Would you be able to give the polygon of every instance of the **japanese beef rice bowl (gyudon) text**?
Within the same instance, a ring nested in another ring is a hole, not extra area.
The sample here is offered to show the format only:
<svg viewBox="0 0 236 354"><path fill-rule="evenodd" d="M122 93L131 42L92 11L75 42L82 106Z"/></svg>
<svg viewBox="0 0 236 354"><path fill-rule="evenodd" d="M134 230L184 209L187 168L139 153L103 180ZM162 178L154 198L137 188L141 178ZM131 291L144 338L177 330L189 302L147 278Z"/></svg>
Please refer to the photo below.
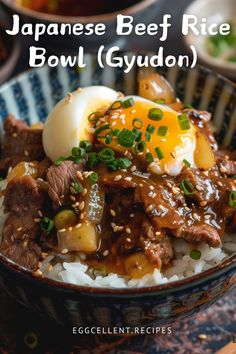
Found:
<svg viewBox="0 0 236 354"><path fill-rule="evenodd" d="M0 168L3 178L1 182L2 218L2 236L0 252L9 259L39 276L52 278L64 282L95 287L135 287L156 285L184 278L208 269L220 263L236 249L235 237L232 235L236 227L236 153L219 149L211 125L211 113L204 111L198 111L190 106L185 106L176 98L172 88L167 81L156 73L142 72L139 77L137 96L126 96L107 87L95 86L80 88L58 103L48 117L44 125L38 124L30 127L24 122L8 116L4 124L5 134L3 138Z"/></svg>

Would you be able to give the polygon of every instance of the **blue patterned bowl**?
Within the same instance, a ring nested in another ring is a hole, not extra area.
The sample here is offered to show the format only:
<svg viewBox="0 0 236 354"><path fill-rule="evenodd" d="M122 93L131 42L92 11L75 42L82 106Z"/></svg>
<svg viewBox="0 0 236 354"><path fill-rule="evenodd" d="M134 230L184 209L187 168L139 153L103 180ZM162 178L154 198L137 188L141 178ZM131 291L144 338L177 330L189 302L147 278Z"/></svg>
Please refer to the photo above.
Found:
<svg viewBox="0 0 236 354"><path fill-rule="evenodd" d="M209 270L186 279L162 285L137 289L100 289L61 283L47 279L37 278L0 255L0 282L5 291L29 308L33 309L48 317L62 324L90 326L157 326L169 324L177 319L185 317L205 308L215 301L236 284L236 255L233 255L221 264ZM39 70L27 72L6 84L0 88L0 114L1 122L5 119L8 113L12 113L17 117L33 123L39 120L44 121L48 113L57 101L61 99L67 92L86 85L103 84L128 93L135 93L138 70L136 66L128 75L123 74L122 70L106 68L103 72L97 65L93 56L87 54L86 58L87 68L79 74L75 69L51 68L45 67ZM220 143L224 146L236 147L236 87L229 81L204 68L196 68L190 71L183 69L173 68L167 70L163 69L159 71L165 75L177 92L177 96L186 103L191 103L197 108L210 111L213 115L213 120Z"/></svg>

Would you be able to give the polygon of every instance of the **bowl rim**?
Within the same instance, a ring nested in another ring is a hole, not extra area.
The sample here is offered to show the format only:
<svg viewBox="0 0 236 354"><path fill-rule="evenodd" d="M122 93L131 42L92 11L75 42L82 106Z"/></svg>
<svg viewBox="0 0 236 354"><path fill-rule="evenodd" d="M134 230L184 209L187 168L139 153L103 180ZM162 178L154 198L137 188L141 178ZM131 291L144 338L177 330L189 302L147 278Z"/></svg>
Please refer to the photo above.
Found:
<svg viewBox="0 0 236 354"><path fill-rule="evenodd" d="M140 0L135 4L127 7L121 10L108 13L101 14L88 16L69 16L57 15L49 14L32 10L18 4L16 0L1 0L5 6L11 9L20 13L20 14L29 16L37 20L41 20L47 22L53 22L61 24L66 22L72 24L80 23L85 24L91 22L96 24L102 22L106 22L112 19L119 14L128 15L132 15L142 11L149 6L161 0Z"/></svg>
<svg viewBox="0 0 236 354"><path fill-rule="evenodd" d="M157 295L162 295L183 290L189 287L200 284L211 279L217 279L226 272L236 268L236 253L234 253L228 257L221 263L203 272L175 281L168 282L163 284L149 286L126 288L116 288L96 287L67 283L45 277L42 277L12 261L0 253L0 272L2 267L6 267L7 271L12 271L17 276L34 283L36 285L50 288L55 290L68 291L78 294L96 295L116 297L117 296L126 298L130 296L135 297ZM29 73L42 70L46 67L46 65L40 68L34 68L23 71L12 78L2 85L0 85L0 93L5 90L6 90L17 80L23 80ZM236 84L229 79L218 73L202 65L197 65L195 68L209 75L213 75L222 80L233 88L236 98ZM143 53L153 53L149 51L142 51ZM88 53L89 55L94 56L94 53ZM186 68L185 70L190 71L191 69Z"/></svg>
<svg viewBox="0 0 236 354"><path fill-rule="evenodd" d="M201 44L196 46L197 54L198 52L198 57L207 64L212 66L215 69L232 70L236 72L236 63L229 62L225 60L219 58L215 58L210 55L207 51L206 49L205 51ZM183 13L196 15L196 9L198 12L199 8L203 8L208 6L208 3L214 3L214 0L194 0L192 3L187 6L184 12ZM189 47L196 44L196 39L194 35L192 34L188 34L188 35L184 37L185 44Z"/></svg>

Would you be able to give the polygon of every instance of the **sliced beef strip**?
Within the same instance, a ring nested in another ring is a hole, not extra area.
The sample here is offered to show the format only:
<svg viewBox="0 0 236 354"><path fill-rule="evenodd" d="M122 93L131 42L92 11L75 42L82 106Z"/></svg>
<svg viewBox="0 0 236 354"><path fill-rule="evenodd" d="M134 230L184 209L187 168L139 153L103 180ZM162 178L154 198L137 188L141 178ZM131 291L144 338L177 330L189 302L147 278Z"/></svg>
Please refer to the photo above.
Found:
<svg viewBox="0 0 236 354"><path fill-rule="evenodd" d="M9 182L5 191L5 196L3 204L6 212L14 212L21 216L27 214L37 215L37 211L42 208L43 200L44 196L42 191L39 187L36 181L30 176L24 176L22 177L13 179Z"/></svg>
<svg viewBox="0 0 236 354"><path fill-rule="evenodd" d="M204 242L208 244L213 247L220 247L222 243L219 235L216 229L213 227L209 225L201 223L197 225L193 225L189 227L183 226L171 233L177 238L181 238L191 243L199 243Z"/></svg>
<svg viewBox="0 0 236 354"><path fill-rule="evenodd" d="M52 163L47 157L45 158L40 162L39 161L38 168L38 178L44 179L46 178L48 169L52 166Z"/></svg>
<svg viewBox="0 0 236 354"><path fill-rule="evenodd" d="M42 129L32 129L23 121L15 119L13 116L9 115L6 120L4 124L5 134L3 139L2 150L2 154L0 164L0 170L6 172L10 167L14 167L18 162L23 161L31 161L36 160L38 161L44 158L45 155L42 143Z"/></svg>
<svg viewBox="0 0 236 354"><path fill-rule="evenodd" d="M149 220L144 220L141 231L141 237L139 238L138 245L143 249L145 254L149 260L155 264L160 269L163 265L167 265L174 257L174 252L172 244L170 237L166 234L164 230L159 231L151 224Z"/></svg>
<svg viewBox="0 0 236 354"><path fill-rule="evenodd" d="M1 253L13 261L19 264L24 267L34 270L38 269L38 263L40 259L41 251L40 247L34 239L38 232L38 224L36 224L30 215L23 216L19 217L18 214L11 213L6 220L3 227L3 240L0 249Z"/></svg>
<svg viewBox="0 0 236 354"><path fill-rule="evenodd" d="M76 180L76 171L83 171L85 164L85 160L78 164L76 164L71 161L65 161L59 166L53 165L48 169L47 174L48 189L48 193L53 203L53 208L57 208L64 204L65 202L69 200L70 188L71 183Z"/></svg>
<svg viewBox="0 0 236 354"><path fill-rule="evenodd" d="M21 265L32 270L36 270L38 266L38 263L41 258L41 248L36 241L40 233L39 224L35 222L34 218L38 215L38 210L42 208L44 199L43 193L39 188L36 181L31 176L25 176L20 178L14 179L8 183L5 193L4 203L5 211L9 213L9 215L6 220L3 227L3 237L0 251L7 257Z"/></svg>
<svg viewBox="0 0 236 354"><path fill-rule="evenodd" d="M203 202L205 206L206 205L214 202L218 199L219 195L218 194L218 190L212 181L212 179L210 178L202 172L196 169L196 170L191 169L187 168L184 168L180 175L178 176L177 181L180 185L180 182L186 179L194 186L195 190L193 194L188 197L198 202L201 205Z"/></svg>

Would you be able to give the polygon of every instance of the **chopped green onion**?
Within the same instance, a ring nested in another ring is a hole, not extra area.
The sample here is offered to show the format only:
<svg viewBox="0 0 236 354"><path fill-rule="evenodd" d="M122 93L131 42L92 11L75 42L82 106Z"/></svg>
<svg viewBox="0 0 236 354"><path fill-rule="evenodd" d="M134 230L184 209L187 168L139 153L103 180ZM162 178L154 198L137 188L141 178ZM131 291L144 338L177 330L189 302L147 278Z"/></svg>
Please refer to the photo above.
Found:
<svg viewBox="0 0 236 354"><path fill-rule="evenodd" d="M110 109L111 107L111 110L115 110L120 108L121 106L121 101L116 101L111 105Z"/></svg>
<svg viewBox="0 0 236 354"><path fill-rule="evenodd" d="M55 161L55 165L58 166L60 166L62 163L63 162L68 158L65 157L60 157Z"/></svg>
<svg viewBox="0 0 236 354"><path fill-rule="evenodd" d="M153 125L149 124L146 129L145 136L147 142L148 140L148 143L151 139L151 134L155 131L155 127Z"/></svg>
<svg viewBox="0 0 236 354"><path fill-rule="evenodd" d="M180 128L182 130L186 130L190 129L190 122L187 114L185 113L178 115L178 119Z"/></svg>
<svg viewBox="0 0 236 354"><path fill-rule="evenodd" d="M88 158L87 165L89 169L92 169L98 164L99 160L99 155L97 153L93 152L88 154Z"/></svg>
<svg viewBox="0 0 236 354"><path fill-rule="evenodd" d="M193 249L190 254L190 257L194 260L199 260L201 257L201 251L197 250L198 249Z"/></svg>
<svg viewBox="0 0 236 354"><path fill-rule="evenodd" d="M126 147L132 147L136 139L136 135L131 131L127 129L124 129L119 133L118 138L118 143L123 146Z"/></svg>
<svg viewBox="0 0 236 354"><path fill-rule="evenodd" d="M135 118L132 123L133 127L137 129L141 129L143 127L143 123L141 119L137 118Z"/></svg>
<svg viewBox="0 0 236 354"><path fill-rule="evenodd" d="M235 179L236 179L236 175L233 175L232 178Z"/></svg>
<svg viewBox="0 0 236 354"><path fill-rule="evenodd" d="M132 97L128 97L126 98L121 101L121 104L124 109L125 108L129 108L133 106L134 106L134 99Z"/></svg>
<svg viewBox="0 0 236 354"><path fill-rule="evenodd" d="M194 107L190 104L187 104L187 106L186 104L184 108L188 109L192 109Z"/></svg>
<svg viewBox="0 0 236 354"><path fill-rule="evenodd" d="M120 130L118 129L114 129L112 132L113 136L118 136L120 132Z"/></svg>
<svg viewBox="0 0 236 354"><path fill-rule="evenodd" d="M104 148L104 149L100 151L99 156L99 157L102 162L107 163L111 162L115 160L115 155L114 151L110 148Z"/></svg>
<svg viewBox="0 0 236 354"><path fill-rule="evenodd" d="M86 153L86 150L84 148L78 147L74 147L73 149L72 147L71 154L72 152L72 157L76 158L80 158L80 159L84 157L85 157Z"/></svg>
<svg viewBox="0 0 236 354"><path fill-rule="evenodd" d="M81 141L79 145L81 149L82 148L85 149L86 152L91 152L93 147L93 146L88 140L84 140L82 141Z"/></svg>
<svg viewBox="0 0 236 354"><path fill-rule="evenodd" d="M234 207L236 206L236 191L231 191L229 197L229 206Z"/></svg>
<svg viewBox="0 0 236 354"><path fill-rule="evenodd" d="M146 160L148 163L152 163L154 160L153 155L149 152L150 153L146 153Z"/></svg>
<svg viewBox="0 0 236 354"><path fill-rule="evenodd" d="M112 136L108 135L106 135L105 139L105 143L109 145L110 144L112 140Z"/></svg>
<svg viewBox="0 0 236 354"><path fill-rule="evenodd" d="M143 141L139 141L135 146L135 150L136 154L143 153L146 147L146 143Z"/></svg>
<svg viewBox="0 0 236 354"><path fill-rule="evenodd" d="M73 157L73 156L69 158L70 160L74 162L74 164L79 164L81 162L82 158L78 157Z"/></svg>
<svg viewBox="0 0 236 354"><path fill-rule="evenodd" d="M110 124L104 124L106 125L102 126L95 130L94 134L97 135L104 131L104 130L108 130L110 128Z"/></svg>
<svg viewBox="0 0 236 354"><path fill-rule="evenodd" d="M88 116L89 123L90 122L97 122L102 116L101 112L94 112L92 113Z"/></svg>
<svg viewBox="0 0 236 354"><path fill-rule="evenodd" d="M158 129L157 134L158 136L162 136L162 137L166 136L168 131L168 127L166 126L160 126Z"/></svg>
<svg viewBox="0 0 236 354"><path fill-rule="evenodd" d="M130 167L130 166L132 163L129 159L125 158L119 158L117 159L116 160L116 165L118 169L125 169L129 167Z"/></svg>
<svg viewBox="0 0 236 354"><path fill-rule="evenodd" d="M78 182L74 182L72 185L76 193L80 193L83 192L83 188Z"/></svg>
<svg viewBox="0 0 236 354"><path fill-rule="evenodd" d="M142 136L142 132L138 129L134 128L132 131L136 136L135 142L136 141L140 141Z"/></svg>
<svg viewBox="0 0 236 354"><path fill-rule="evenodd" d="M165 99L159 99L154 101L155 103L164 105L166 103Z"/></svg>
<svg viewBox="0 0 236 354"><path fill-rule="evenodd" d="M95 184L98 180L98 174L96 172L92 172L88 177L89 181L91 184Z"/></svg>
<svg viewBox="0 0 236 354"><path fill-rule="evenodd" d="M155 128L152 124L148 124L147 129L146 127L146 131L152 134L153 132L154 134Z"/></svg>
<svg viewBox="0 0 236 354"><path fill-rule="evenodd" d="M156 146L155 151L159 160L161 160L165 157L164 156L160 148L161 147L157 147Z"/></svg>
<svg viewBox="0 0 236 354"><path fill-rule="evenodd" d="M190 162L185 159L183 159L183 163L188 167L192 166L191 165Z"/></svg>
<svg viewBox="0 0 236 354"><path fill-rule="evenodd" d="M163 111L161 109L157 108L153 108L151 109L150 109L148 114L148 118L152 120L157 121L161 120L163 117Z"/></svg>
<svg viewBox="0 0 236 354"><path fill-rule="evenodd" d="M38 337L36 333L32 331L31 331L27 333L26 333L24 337L24 343L26 346L28 348L32 350L36 348L38 345Z"/></svg>
<svg viewBox="0 0 236 354"><path fill-rule="evenodd" d="M41 220L40 225L41 229L48 234L50 233L54 226L54 221L51 219L47 217L45 217Z"/></svg>
<svg viewBox="0 0 236 354"><path fill-rule="evenodd" d="M187 196L191 195L195 193L195 189L193 185L188 179L183 179L185 180L182 180L180 184L180 188L184 193Z"/></svg>

